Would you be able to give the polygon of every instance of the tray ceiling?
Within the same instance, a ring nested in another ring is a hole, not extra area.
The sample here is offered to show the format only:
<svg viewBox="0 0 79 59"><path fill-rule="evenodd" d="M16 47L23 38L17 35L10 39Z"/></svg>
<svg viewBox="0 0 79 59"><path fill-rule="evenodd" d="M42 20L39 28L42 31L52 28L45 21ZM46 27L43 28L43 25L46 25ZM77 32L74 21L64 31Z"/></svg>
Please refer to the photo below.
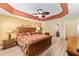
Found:
<svg viewBox="0 0 79 59"><path fill-rule="evenodd" d="M0 4L1 5L0 13L4 13L4 14L11 15L11 14L15 14L15 15L21 16L21 17L27 17L27 18L30 18L35 20L50 20L50 19L56 19L56 18L59 18L65 16L66 14L68 14L68 8L67 8L68 7L67 4L64 3L64 4L60 4L60 3L8 3L8 4L5 4L5 3L4 4ZM37 13L37 9L41 9L45 11L49 11L50 12L50 14L46 16L46 18L40 19L40 18L33 17L34 15L32 15L32 13ZM4 10L2 10L3 8ZM7 7L6 6L7 5ZM6 11L8 11L6 12ZM4 6L3 5L4 5ZM9 5L9 6L8 6ZM8 8L7 7L8 7ZM4 12L3 12L4 11ZM18 14L17 14L18 13ZM20 14L20 15L19 15Z"/></svg>

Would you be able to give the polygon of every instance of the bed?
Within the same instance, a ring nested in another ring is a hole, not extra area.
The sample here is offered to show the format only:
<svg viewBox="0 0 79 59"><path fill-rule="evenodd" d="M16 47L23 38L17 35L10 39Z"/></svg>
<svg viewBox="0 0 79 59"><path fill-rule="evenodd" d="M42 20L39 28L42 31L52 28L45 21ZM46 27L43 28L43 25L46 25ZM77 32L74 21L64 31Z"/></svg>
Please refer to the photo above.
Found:
<svg viewBox="0 0 79 59"><path fill-rule="evenodd" d="M32 56L41 54L41 53L51 46L51 42L52 36L51 35L39 34L35 34L36 28L32 28L22 27L18 27L18 31L17 40L18 43L22 49L22 51L23 51L25 55ZM29 35L29 33L30 33L30 34Z"/></svg>

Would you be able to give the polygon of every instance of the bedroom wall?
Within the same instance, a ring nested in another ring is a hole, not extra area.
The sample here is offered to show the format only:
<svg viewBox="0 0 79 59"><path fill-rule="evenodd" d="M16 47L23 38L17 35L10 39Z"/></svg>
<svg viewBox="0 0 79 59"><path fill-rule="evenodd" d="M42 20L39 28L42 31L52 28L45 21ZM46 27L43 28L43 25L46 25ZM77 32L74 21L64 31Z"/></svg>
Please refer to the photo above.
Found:
<svg viewBox="0 0 79 59"><path fill-rule="evenodd" d="M48 21L43 21L43 32L50 32L53 36L52 32L53 32L52 24L55 23L59 23L64 26L65 26L65 34L66 36L75 35L77 34L77 29L76 28L78 17L66 17L64 18L65 17L62 18ZM62 35L63 38L64 33L60 34Z"/></svg>
<svg viewBox="0 0 79 59"><path fill-rule="evenodd" d="M16 30L16 27L23 26L34 27L38 27L38 23L42 23L41 22L33 21L29 21L26 19L22 19L14 17L2 15L0 13L0 45L2 42L2 40L6 40L8 37L8 31L9 29Z"/></svg>
<svg viewBox="0 0 79 59"><path fill-rule="evenodd" d="M0 25L0 37L1 37L1 25ZM2 43L2 40L0 39L0 43ZM1 24L1 22L0 23ZM1 45L1 44L0 45Z"/></svg>

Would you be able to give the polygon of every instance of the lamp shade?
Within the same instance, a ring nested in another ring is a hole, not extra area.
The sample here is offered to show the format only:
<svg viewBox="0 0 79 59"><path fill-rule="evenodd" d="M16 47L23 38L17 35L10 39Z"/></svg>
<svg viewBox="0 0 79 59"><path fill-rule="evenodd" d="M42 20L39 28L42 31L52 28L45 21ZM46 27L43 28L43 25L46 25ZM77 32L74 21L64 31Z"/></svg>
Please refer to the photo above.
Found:
<svg viewBox="0 0 79 59"><path fill-rule="evenodd" d="M13 31L10 29L8 29L8 33L12 33Z"/></svg>
<svg viewBox="0 0 79 59"><path fill-rule="evenodd" d="M40 30L40 27L37 27L37 30Z"/></svg>

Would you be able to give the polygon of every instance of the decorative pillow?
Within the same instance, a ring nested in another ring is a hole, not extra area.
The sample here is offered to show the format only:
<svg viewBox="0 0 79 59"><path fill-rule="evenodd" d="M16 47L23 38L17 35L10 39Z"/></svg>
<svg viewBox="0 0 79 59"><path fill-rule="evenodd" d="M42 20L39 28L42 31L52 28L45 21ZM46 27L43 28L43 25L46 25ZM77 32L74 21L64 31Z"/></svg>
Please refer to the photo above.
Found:
<svg viewBox="0 0 79 59"><path fill-rule="evenodd" d="M7 40L3 40L3 49L5 49L13 47L17 45L17 44L15 39L11 39Z"/></svg>
<svg viewBox="0 0 79 59"><path fill-rule="evenodd" d="M50 33L49 32L45 32L45 35L50 35Z"/></svg>

